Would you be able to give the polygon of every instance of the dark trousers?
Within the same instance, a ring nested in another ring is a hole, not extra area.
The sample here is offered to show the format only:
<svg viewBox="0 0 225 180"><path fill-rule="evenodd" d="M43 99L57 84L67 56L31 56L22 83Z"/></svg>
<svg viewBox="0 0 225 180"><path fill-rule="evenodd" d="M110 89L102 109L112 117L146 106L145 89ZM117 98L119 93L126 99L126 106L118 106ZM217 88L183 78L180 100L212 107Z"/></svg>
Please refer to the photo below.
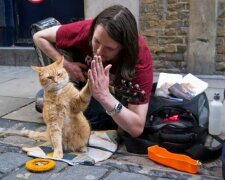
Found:
<svg viewBox="0 0 225 180"><path fill-rule="evenodd" d="M87 118L92 128L95 129L107 130L112 129L117 129L117 125L113 120L108 114L106 114L105 110L98 101L97 101L93 98L92 97L90 103L88 107L84 112L85 117Z"/></svg>

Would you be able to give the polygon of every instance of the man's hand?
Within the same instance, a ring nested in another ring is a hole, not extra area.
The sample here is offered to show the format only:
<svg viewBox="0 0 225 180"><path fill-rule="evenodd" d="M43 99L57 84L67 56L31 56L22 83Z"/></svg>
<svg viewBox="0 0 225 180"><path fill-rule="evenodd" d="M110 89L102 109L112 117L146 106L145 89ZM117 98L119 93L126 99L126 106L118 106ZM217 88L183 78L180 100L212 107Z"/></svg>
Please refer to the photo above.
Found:
<svg viewBox="0 0 225 180"><path fill-rule="evenodd" d="M90 84L90 88L92 93L92 95L95 99L101 103L103 101L106 99L109 94L110 96L109 87L109 71L112 65L109 65L104 68L102 62L102 60L100 56L95 56L91 63L91 69L89 69L88 74Z"/></svg>
<svg viewBox="0 0 225 180"><path fill-rule="evenodd" d="M86 65L79 62L72 62L65 60L64 62L64 66L67 71L69 74L71 80L75 80L83 82L86 82L87 78L87 71L88 67Z"/></svg>

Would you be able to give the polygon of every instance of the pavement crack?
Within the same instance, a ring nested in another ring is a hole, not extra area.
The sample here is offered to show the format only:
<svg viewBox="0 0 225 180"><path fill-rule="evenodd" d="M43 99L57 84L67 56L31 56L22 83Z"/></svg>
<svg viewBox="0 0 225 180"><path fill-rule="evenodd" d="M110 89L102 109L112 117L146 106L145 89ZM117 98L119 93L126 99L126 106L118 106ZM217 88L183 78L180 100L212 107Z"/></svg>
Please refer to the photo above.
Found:
<svg viewBox="0 0 225 180"><path fill-rule="evenodd" d="M7 115L19 110L22 108L23 108L35 102L33 101L28 103L27 103L15 109L13 109L13 110L1 115L0 117L3 118L4 116L8 116Z"/></svg>
<svg viewBox="0 0 225 180"><path fill-rule="evenodd" d="M113 171L113 170L108 169L108 171L98 180L102 180L107 178Z"/></svg>

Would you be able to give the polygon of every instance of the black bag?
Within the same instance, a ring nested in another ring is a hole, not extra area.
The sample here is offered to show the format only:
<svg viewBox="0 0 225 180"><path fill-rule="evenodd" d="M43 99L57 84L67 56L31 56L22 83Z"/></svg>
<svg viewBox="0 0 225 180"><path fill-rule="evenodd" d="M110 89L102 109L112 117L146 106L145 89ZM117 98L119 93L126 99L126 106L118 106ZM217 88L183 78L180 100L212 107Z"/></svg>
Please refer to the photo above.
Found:
<svg viewBox="0 0 225 180"><path fill-rule="evenodd" d="M153 86L152 93L149 105L145 127L142 135L137 138L133 138L126 133L120 134L122 139L124 142L128 152L136 153L141 154L147 154L147 147L158 144L159 145L174 153L180 153L188 155L193 158L203 161L208 161L217 158L221 154L222 144L221 145L222 140L218 137L209 137L208 131L209 109L209 105L207 97L204 92L195 97L189 101L188 100L180 102L173 99L163 98L165 97L154 96L156 86L156 82ZM213 148L206 146L207 140L212 138L220 141L218 146Z"/></svg>

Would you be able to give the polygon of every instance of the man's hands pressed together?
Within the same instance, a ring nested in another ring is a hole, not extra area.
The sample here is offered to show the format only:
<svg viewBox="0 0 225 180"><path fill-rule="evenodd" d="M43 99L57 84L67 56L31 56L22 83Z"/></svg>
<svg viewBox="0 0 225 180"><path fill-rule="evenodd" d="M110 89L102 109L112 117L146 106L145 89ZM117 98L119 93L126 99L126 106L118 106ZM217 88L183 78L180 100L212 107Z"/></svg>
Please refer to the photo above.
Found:
<svg viewBox="0 0 225 180"><path fill-rule="evenodd" d="M91 63L91 67L88 72L88 76L90 81L90 86L92 94L92 96L104 106L105 102L105 101L109 101L110 96L113 96L110 94L109 87L109 71L112 65L107 65L104 69L102 62L101 56L94 56L94 58Z"/></svg>

